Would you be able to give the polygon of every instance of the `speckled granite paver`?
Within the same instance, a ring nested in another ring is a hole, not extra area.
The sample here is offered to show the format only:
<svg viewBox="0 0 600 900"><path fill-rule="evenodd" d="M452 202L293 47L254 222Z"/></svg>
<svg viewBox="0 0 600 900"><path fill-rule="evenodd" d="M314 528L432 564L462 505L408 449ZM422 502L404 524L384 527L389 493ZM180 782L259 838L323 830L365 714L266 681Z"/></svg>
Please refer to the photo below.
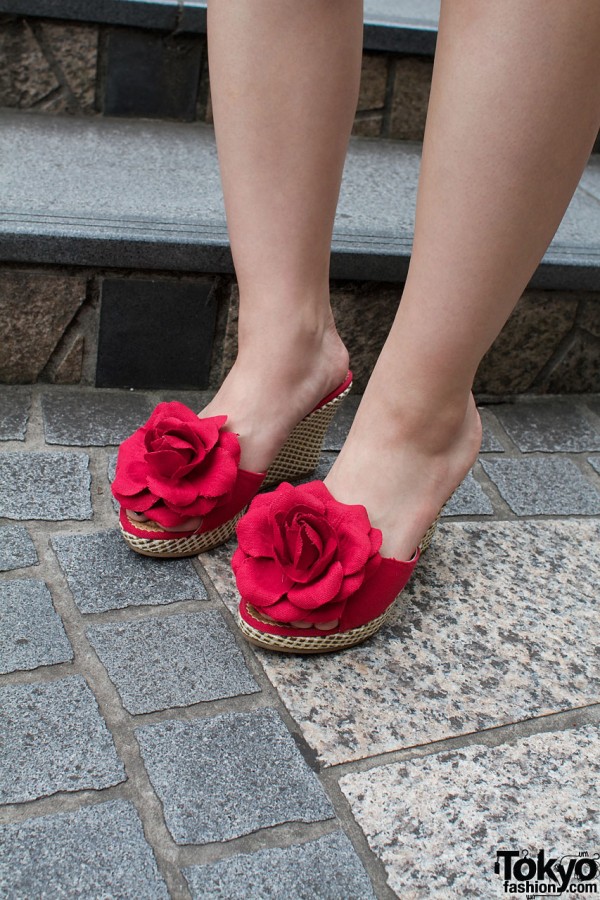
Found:
<svg viewBox="0 0 600 900"><path fill-rule="evenodd" d="M588 457L588 461L599 475L600 473L600 454L599 454Z"/></svg>
<svg viewBox="0 0 600 900"><path fill-rule="evenodd" d="M286 822L313 822L333 817L333 810L316 777L304 761L290 733L277 712L271 709L261 709L246 713L230 713L194 721L171 721L136 729L144 761L153 785L162 802L167 826L177 843L205 843L229 840L262 828Z"/></svg>
<svg viewBox="0 0 600 900"><path fill-rule="evenodd" d="M0 441L15 440L24 440L31 406L31 390L21 387L0 387Z"/></svg>
<svg viewBox="0 0 600 900"><path fill-rule="evenodd" d="M259 650L257 656L306 739L324 763L336 764L596 702L600 693L600 672L594 657L600 641L600 619L597 608L600 561L600 524L597 520L442 523L434 541L381 631L365 644L341 653L302 658ZM201 557L215 585L233 611L238 598L229 563L230 546Z"/></svg>
<svg viewBox="0 0 600 900"><path fill-rule="evenodd" d="M19 525L8 525L0 527L0 572L32 566L38 564L38 557L32 540L25 526Z"/></svg>
<svg viewBox="0 0 600 900"><path fill-rule="evenodd" d="M134 714L190 705L200 702L259 692L260 688L249 672L232 634L219 611L211 610L197 613L148 619L139 622L99 625L87 629L87 635L117 688L127 710Z"/></svg>
<svg viewBox="0 0 600 900"><path fill-rule="evenodd" d="M471 471L443 508L441 516L474 515L493 515L493 506L490 500L474 477Z"/></svg>
<svg viewBox="0 0 600 900"><path fill-rule="evenodd" d="M500 493L514 513L524 516L537 515L572 516L583 515L595 516L600 515L600 492L584 476L576 464L568 458L549 457L524 459L482 459L481 464L487 474L496 485Z"/></svg>
<svg viewBox="0 0 600 900"><path fill-rule="evenodd" d="M98 789L125 781L125 772L116 752L112 738L100 713L94 697L82 676L71 676L60 680L44 683L11 685L0 689L0 702L3 712L1 728L4 760L0 775L0 798L2 802L20 802L50 795L60 791L76 791L88 788Z"/></svg>
<svg viewBox="0 0 600 900"><path fill-rule="evenodd" d="M570 400L542 398L538 400L522 400L512 404L504 404L498 407L497 415L508 434L522 452L580 452L600 449L600 432L582 410Z"/></svg>
<svg viewBox="0 0 600 900"><path fill-rule="evenodd" d="M52 544L80 612L89 613L132 606L149 605L161 605L183 600L206 600L206 592L189 559L163 560L144 557L130 550L117 530L111 530L84 535L57 535L52 538Z"/></svg>
<svg viewBox="0 0 600 900"><path fill-rule="evenodd" d="M536 735L491 748L478 744L465 748L342 776L340 785L372 848L386 866L390 888L403 900L451 900L455 898L490 898L504 896L502 878L493 871L498 849L526 850L534 858L542 847L547 858L598 852L600 809L600 765L598 728L590 725L575 729Z"/></svg>
<svg viewBox="0 0 600 900"><path fill-rule="evenodd" d="M154 405L144 394L93 389L88 392L78 391L49 394L42 397L42 406L46 443L51 444L86 446L101 446L119 444L148 419Z"/></svg>
<svg viewBox="0 0 600 900"><path fill-rule="evenodd" d="M0 877L0 894L15 900L33 900L39 898L58 900L105 898L129 900L168 900L169 895L151 850L145 840L140 819L132 804L121 799L82 808L73 812L43 816L21 824L8 825L0 829L0 857L3 873Z"/></svg>
<svg viewBox="0 0 600 900"><path fill-rule="evenodd" d="M31 579L11 579L0 584L0 673L34 669L38 667L67 661L73 659L73 652L62 623L53 606L50 593L44 582Z"/></svg>
<svg viewBox="0 0 600 900"><path fill-rule="evenodd" d="M239 855L210 865L189 867L183 870L195 900L239 900L243 898L266 898L270 900L299 900L313 898L320 900L375 900L370 880L352 845L343 833L337 832L318 839L290 847L261 850L255 853Z"/></svg>
<svg viewBox="0 0 600 900"><path fill-rule="evenodd" d="M0 516L20 520L35 519L49 521L90 519L92 515L90 495L90 477L87 454L80 452L27 452L19 451L0 455Z"/></svg>

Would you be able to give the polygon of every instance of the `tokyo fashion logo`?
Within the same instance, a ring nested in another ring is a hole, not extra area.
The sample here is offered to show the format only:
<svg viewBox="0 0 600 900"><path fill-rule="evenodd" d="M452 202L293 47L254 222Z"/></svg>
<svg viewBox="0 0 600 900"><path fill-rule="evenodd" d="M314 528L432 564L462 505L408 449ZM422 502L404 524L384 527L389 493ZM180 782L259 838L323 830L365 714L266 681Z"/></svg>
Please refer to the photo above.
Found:
<svg viewBox="0 0 600 900"><path fill-rule="evenodd" d="M503 891L507 894L525 894L530 899L555 894L582 894L593 895L598 893L600 868L600 854L589 855L583 852L559 857L547 856L545 850L539 849L536 855L530 854L528 850L501 850L496 852L495 872L502 880Z"/></svg>

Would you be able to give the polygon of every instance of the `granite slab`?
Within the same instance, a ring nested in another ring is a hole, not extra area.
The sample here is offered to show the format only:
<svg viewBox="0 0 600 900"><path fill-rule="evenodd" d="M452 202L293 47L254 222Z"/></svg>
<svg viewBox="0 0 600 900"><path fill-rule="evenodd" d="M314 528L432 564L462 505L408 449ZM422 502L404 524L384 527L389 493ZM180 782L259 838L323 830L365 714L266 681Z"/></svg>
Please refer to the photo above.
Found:
<svg viewBox="0 0 600 900"><path fill-rule="evenodd" d="M600 675L594 656L600 641L600 619L597 614L598 574L600 567L600 522L592 520L441 523L432 544L381 631L366 643L341 653L304 657L257 650L257 657L310 746L325 765L333 765L597 702L600 692ZM221 596L233 612L239 599L230 567L233 542L200 558Z"/></svg>
<svg viewBox="0 0 600 900"><path fill-rule="evenodd" d="M4 762L0 775L0 802L17 803L51 795L61 791L71 792L86 789L101 789L125 781L125 772L93 694L81 676L71 676L56 681L5 686L0 692L3 712L1 737L4 748Z"/></svg>
<svg viewBox="0 0 600 900"><path fill-rule="evenodd" d="M154 559L142 556L130 550L117 530L109 530L86 535L68 534L54 535L51 542L76 603L81 612L89 613L122 608L129 606L162 605L184 600L203 600L207 597L205 589L189 559L172 560Z"/></svg>
<svg viewBox="0 0 600 900"><path fill-rule="evenodd" d="M600 758L598 752L600 734L597 726L588 725L567 730L543 733L491 748L480 744L342 776L339 783L371 847L387 869L389 888L403 900L442 900L512 896L504 892L504 857L497 857L498 851L512 850L536 863L540 849L544 850L545 859L597 854L600 816ZM551 878L541 880L544 887L535 896L546 896ZM570 881L575 890L586 882ZM520 883L512 878L513 888Z"/></svg>
<svg viewBox="0 0 600 900"><path fill-rule="evenodd" d="M24 440L31 406L31 393L29 389L18 386L1 386L0 391L0 441L15 440Z"/></svg>
<svg viewBox="0 0 600 900"><path fill-rule="evenodd" d="M499 459L481 458L481 465L513 512L521 516L547 515L556 516L600 515L600 492L584 476L574 461L567 457L550 456L542 458L511 458Z"/></svg>
<svg viewBox="0 0 600 900"><path fill-rule="evenodd" d="M317 898L321 900L376 900L368 875L350 842L342 832L335 833L298 845L260 850L251 854L241 854L208 865L187 867L183 870L194 900L238 900L242 898L264 898L270 900L296 900Z"/></svg>
<svg viewBox="0 0 600 900"><path fill-rule="evenodd" d="M473 472L469 472L442 510L442 517L465 515L492 515L494 511L492 503L479 483L474 477Z"/></svg>
<svg viewBox="0 0 600 900"><path fill-rule="evenodd" d="M133 804L122 800L114 800L70 812L43 816L21 823L0 827L0 859L3 871L0 893L6 888L11 900L32 900L39 898L91 900L95 898L126 900L168 900L169 895L151 850L145 839L141 822Z"/></svg>
<svg viewBox="0 0 600 900"><path fill-rule="evenodd" d="M21 520L37 519L47 521L84 520L92 518L90 487L89 456L84 453L58 452L27 452L19 451L6 453L0 456L0 517Z"/></svg>
<svg viewBox="0 0 600 900"><path fill-rule="evenodd" d="M230 840L263 828L286 822L312 822L332 818L334 812L317 778L304 761L286 725L275 710L264 708L245 713L232 713L190 721L173 720L136 729L136 734L150 779L162 802L167 826L175 841L183 844Z"/></svg>
<svg viewBox="0 0 600 900"><path fill-rule="evenodd" d="M8 525L0 527L0 572L32 566L38 564L38 557L32 540L25 526L19 525Z"/></svg>
<svg viewBox="0 0 600 900"><path fill-rule="evenodd" d="M521 452L578 452L600 450L600 431L571 399L542 399L520 400L513 404L504 404L497 407L496 414L507 432Z"/></svg>
<svg viewBox="0 0 600 900"><path fill-rule="evenodd" d="M49 590L43 581L31 579L11 579L0 584L0 674L20 670L30 670L38 667L68 661L73 658L73 651L60 618L54 608Z"/></svg>
<svg viewBox="0 0 600 900"><path fill-rule="evenodd" d="M46 443L53 444L83 446L102 446L119 444L147 420L153 408L153 404L146 396L126 391L106 391L95 389L90 391L80 390L76 392L65 391L42 395L42 408Z"/></svg>
<svg viewBox="0 0 600 900"><path fill-rule="evenodd" d="M200 702L260 692L259 687L247 668L242 655L221 613L216 609L191 614L149 618L139 622L102 624L88 628L87 635L119 693L126 709L133 714L145 713L175 707L184 707Z"/></svg>

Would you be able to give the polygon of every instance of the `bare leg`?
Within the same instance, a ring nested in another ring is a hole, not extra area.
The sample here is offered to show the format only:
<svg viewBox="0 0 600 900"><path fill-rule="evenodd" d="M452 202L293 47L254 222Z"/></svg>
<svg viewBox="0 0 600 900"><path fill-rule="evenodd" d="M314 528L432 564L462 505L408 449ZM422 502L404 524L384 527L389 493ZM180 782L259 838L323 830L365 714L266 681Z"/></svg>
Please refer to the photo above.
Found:
<svg viewBox="0 0 600 900"><path fill-rule="evenodd" d="M470 390L477 366L511 312L552 237L574 191L600 125L600 5L594 0L505 0L501 3L481 3L476 0L442 0L442 12L418 196L415 241L409 275L397 317L371 378L348 439L326 482L337 500L363 504L384 536L382 554L408 560L433 518L476 460L481 438L480 422Z"/></svg>
<svg viewBox="0 0 600 900"><path fill-rule="evenodd" d="M362 0L209 0L208 29L212 99L219 158L231 245L240 291L238 358L220 390L202 415L228 414L228 427L240 434L243 468L262 472L271 463L295 424L344 379L348 370L348 354L334 326L329 299L329 264L332 230L344 162L358 97L362 51ZM200 520L191 520L179 528L196 527ZM144 521L145 517L130 514L131 519Z"/></svg>

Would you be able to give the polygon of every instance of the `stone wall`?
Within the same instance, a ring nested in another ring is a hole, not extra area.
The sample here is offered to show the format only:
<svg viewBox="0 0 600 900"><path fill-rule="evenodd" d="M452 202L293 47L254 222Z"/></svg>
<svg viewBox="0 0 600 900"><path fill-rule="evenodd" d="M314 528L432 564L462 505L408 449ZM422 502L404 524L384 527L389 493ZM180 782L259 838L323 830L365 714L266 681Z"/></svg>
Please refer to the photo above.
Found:
<svg viewBox="0 0 600 900"><path fill-rule="evenodd" d="M83 115L136 115L213 123L205 35L176 35L127 27L106 26L0 15L0 107L38 110L42 112ZM357 135L422 141L430 87L433 61L428 57L378 52L364 52L361 87L353 133ZM594 149L600 153L600 135Z"/></svg>
<svg viewBox="0 0 600 900"><path fill-rule="evenodd" d="M77 269L21 268L6 266L0 268L0 320L11 322L11 328L0 346L0 382L27 383L95 384L101 371L103 386L155 387L158 379L162 387L216 388L235 358L238 293L234 278L204 274L177 276L171 274ZM499 397L522 393L575 393L600 391L600 293L529 291L524 294L509 321L480 366L475 385L479 397ZM402 289L399 285L333 281L332 302L340 333L349 347L357 390L362 392L392 321ZM106 311L110 301L126 302L130 295L135 301L115 326ZM114 357L123 359L123 372L135 373L136 381L120 380ZM151 314L140 316L146 300ZM164 325L166 308L171 325Z"/></svg>
<svg viewBox="0 0 600 900"><path fill-rule="evenodd" d="M42 112L84 115L140 115L212 122L205 35L175 36L153 31L47 20L0 17L0 107L38 110ZM358 135L421 140L431 81L432 61L426 58L382 53L364 53L361 89L354 131ZM152 85L147 82L144 60L153 74Z"/></svg>

